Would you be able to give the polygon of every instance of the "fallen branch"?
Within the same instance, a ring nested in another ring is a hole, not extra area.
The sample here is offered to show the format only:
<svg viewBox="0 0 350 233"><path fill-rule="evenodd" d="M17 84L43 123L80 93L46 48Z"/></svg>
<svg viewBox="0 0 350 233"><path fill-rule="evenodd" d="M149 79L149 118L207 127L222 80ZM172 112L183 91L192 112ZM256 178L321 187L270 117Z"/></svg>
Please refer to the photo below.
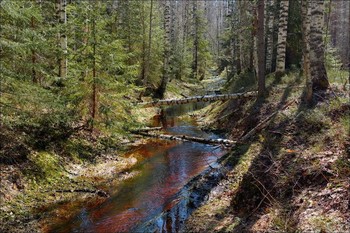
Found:
<svg viewBox="0 0 350 233"><path fill-rule="evenodd" d="M108 197L109 195L105 191L101 190L97 189L99 190L82 189L71 189L69 190L55 190L55 192L61 193L65 193L69 192L71 193L75 192L84 193L88 193L95 194L102 197Z"/></svg>
<svg viewBox="0 0 350 233"><path fill-rule="evenodd" d="M146 132L155 131L162 130L162 127L145 127L147 128L143 128L131 130L132 133Z"/></svg>
<svg viewBox="0 0 350 233"><path fill-rule="evenodd" d="M171 140L186 141L190 141L202 143L207 144L212 144L217 145L217 144L226 146L227 147L233 146L236 142L237 141L234 141L226 139L209 139L197 137L182 135L175 135L159 134L155 134L143 132L139 132L140 135L144 136L157 138Z"/></svg>
<svg viewBox="0 0 350 233"><path fill-rule="evenodd" d="M243 143L245 141L250 137L257 132L262 130L264 128L269 125L270 121L279 113L279 111L283 110L296 101L294 100L292 100L281 107L266 118L262 121L256 126L243 136L238 140L239 143Z"/></svg>
<svg viewBox="0 0 350 233"><path fill-rule="evenodd" d="M193 102L204 102L221 100L225 100L242 98L253 97L257 95L257 91L253 91L251 92L239 93L231 94L211 95L197 96L180 99L169 99L153 101L152 102L138 103L143 107L156 107L164 105L176 105L185 104Z"/></svg>

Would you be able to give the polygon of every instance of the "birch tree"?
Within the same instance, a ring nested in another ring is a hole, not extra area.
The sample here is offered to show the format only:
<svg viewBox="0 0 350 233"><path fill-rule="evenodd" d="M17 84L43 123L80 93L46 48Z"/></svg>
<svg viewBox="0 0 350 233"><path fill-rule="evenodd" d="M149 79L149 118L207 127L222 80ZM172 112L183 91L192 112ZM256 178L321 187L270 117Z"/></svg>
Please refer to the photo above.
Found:
<svg viewBox="0 0 350 233"><path fill-rule="evenodd" d="M310 17L311 17L310 13L311 13L309 5L309 1L305 0L302 0L302 28L303 60L303 73L306 85L306 90L305 101L309 106L312 102L312 86L310 70L310 46L309 42L310 38Z"/></svg>
<svg viewBox="0 0 350 233"><path fill-rule="evenodd" d="M267 24L266 31L267 42L266 49L266 70L268 73L272 71L272 62L274 47L273 47L274 27L274 9L275 1L273 0L267 0L266 5L267 5L266 9L267 15L267 21L266 26Z"/></svg>
<svg viewBox="0 0 350 233"><path fill-rule="evenodd" d="M279 21L278 28L278 34L277 49L276 68L276 72L278 76L283 73L285 72L286 51L287 35L288 18L289 4L289 0L282 0L280 3Z"/></svg>
<svg viewBox="0 0 350 233"><path fill-rule="evenodd" d="M57 14L59 21L60 28L58 37L59 37L60 48L60 52L58 61L59 65L59 77L64 80L67 76L67 69L68 65L67 54L67 37L65 28L66 26L67 21L66 8L67 3L66 0L57 0Z"/></svg>
<svg viewBox="0 0 350 233"><path fill-rule="evenodd" d="M310 2L311 6L311 19L310 32L311 30L310 39L310 63L311 77L313 85L313 90L326 90L329 85L327 74L324 62L325 62L324 49L323 35L324 19L324 0L314 0Z"/></svg>

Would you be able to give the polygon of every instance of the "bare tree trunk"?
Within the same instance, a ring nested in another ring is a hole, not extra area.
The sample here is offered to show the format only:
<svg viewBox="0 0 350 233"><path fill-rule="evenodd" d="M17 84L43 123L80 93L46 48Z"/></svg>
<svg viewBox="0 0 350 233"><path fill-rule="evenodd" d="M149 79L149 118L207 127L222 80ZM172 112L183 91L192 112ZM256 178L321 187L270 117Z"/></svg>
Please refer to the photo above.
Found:
<svg viewBox="0 0 350 233"><path fill-rule="evenodd" d="M89 24L89 20L87 17L84 21L84 25L83 32L84 32L83 39L83 47L86 47L88 44L89 35L90 31ZM83 66L81 73L81 81L84 81L88 74L88 70L86 66L85 67ZM84 48L83 54L86 55L86 51Z"/></svg>
<svg viewBox="0 0 350 233"><path fill-rule="evenodd" d="M273 42L274 32L273 28L274 24L274 0L267 0L267 7L266 11L268 16L267 19L267 29L266 33L267 37L266 59L266 70L269 74L272 70L272 66L273 48Z"/></svg>
<svg viewBox="0 0 350 233"><path fill-rule="evenodd" d="M67 54L67 39L66 32L65 28L62 30L60 30L59 37L60 42L60 46L62 53L59 57L59 77L63 79L67 78L67 69L68 65ZM66 7L66 0L57 0L57 6L59 22L61 26L65 27L67 22Z"/></svg>
<svg viewBox="0 0 350 233"><path fill-rule="evenodd" d="M198 75L198 48L199 44L198 37L198 23L199 25L198 18L197 5L197 1L194 1L193 4L193 31L194 40L193 49L193 59L192 72L193 78L197 79Z"/></svg>
<svg viewBox="0 0 350 233"><path fill-rule="evenodd" d="M146 64L146 53L147 55L146 49L147 51L146 44L146 33L145 16L145 4L142 4L142 37L143 35L142 43L142 62L140 78L140 85L142 81L145 87L145 82Z"/></svg>
<svg viewBox="0 0 350 233"><path fill-rule="evenodd" d="M263 97L265 93L265 47L264 26L264 0L258 0L257 11L257 41L257 66L258 86L258 93L259 97Z"/></svg>
<svg viewBox="0 0 350 233"><path fill-rule="evenodd" d="M38 81L35 67L36 65L36 53L34 49L31 49L31 53L32 67L32 82L34 83L38 83ZM34 32L35 26L35 21L33 15L31 18L31 27ZM32 43L34 39L32 36Z"/></svg>
<svg viewBox="0 0 350 233"><path fill-rule="evenodd" d="M151 3L150 7L149 24L149 33L148 44L147 53L148 51L147 57L145 69L146 69L145 71L144 82L144 86L147 87L148 81L148 74L150 66L151 52L152 46L151 48L152 42L152 28L153 10L153 0L151 0L150 5Z"/></svg>
<svg viewBox="0 0 350 233"><path fill-rule="evenodd" d="M286 49L287 37L288 16L289 6L289 0L282 0L280 3L279 26L278 38L277 47L277 57L276 72L277 76L279 76L285 72Z"/></svg>
<svg viewBox="0 0 350 233"><path fill-rule="evenodd" d="M327 75L324 62L325 58L324 53L323 30L324 24L324 16L323 18L324 10L324 0L314 0L310 2L311 6L311 22L310 29L311 33L310 38L310 58L311 78L313 85L313 90L326 90L329 86Z"/></svg>
<svg viewBox="0 0 350 233"><path fill-rule="evenodd" d="M239 33L238 38L239 36L239 42L240 66L243 71L246 67L245 53L244 44L244 26L246 18L245 15L246 14L245 7L246 4L245 1L238 1L239 13Z"/></svg>
<svg viewBox="0 0 350 233"><path fill-rule="evenodd" d="M156 90L155 97L160 99L164 98L164 95L169 78L170 52L171 52L170 45L170 4L169 0L165 0L164 7L164 27L165 31L164 42L164 55L163 74L161 82L161 83L158 89Z"/></svg>
<svg viewBox="0 0 350 233"><path fill-rule="evenodd" d="M94 124L96 119L97 111L97 87L96 72L97 74L96 68L97 70L96 63L96 42L97 44L96 37L96 20L94 17L92 26L93 40L93 60L92 79L92 94L91 98L92 102L91 113L91 129L92 133L94 129Z"/></svg>
<svg viewBox="0 0 350 233"><path fill-rule="evenodd" d="M303 72L305 80L306 85L306 89L305 102L309 105L313 104L312 103L312 97L313 93L312 86L310 71L310 46L309 42L310 38L310 20L311 16L310 13L311 13L308 0L302 0L302 18L303 48Z"/></svg>

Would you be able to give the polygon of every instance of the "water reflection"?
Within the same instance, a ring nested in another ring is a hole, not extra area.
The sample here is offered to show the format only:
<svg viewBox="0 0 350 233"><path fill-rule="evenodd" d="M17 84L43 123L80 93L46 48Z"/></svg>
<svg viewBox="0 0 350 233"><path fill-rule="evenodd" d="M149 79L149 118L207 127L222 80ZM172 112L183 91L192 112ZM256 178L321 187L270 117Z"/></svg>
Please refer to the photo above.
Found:
<svg viewBox="0 0 350 233"><path fill-rule="evenodd" d="M78 216L73 220L56 229L55 232L59 231L68 232L126 232L136 229L137 225L146 222L165 211L171 209L172 207L179 208L179 205L175 205L181 198L180 190L190 179L201 172L210 164L216 161L219 157L223 155L224 151L217 147L193 142L173 142L170 144L154 144L154 141L144 145L133 152L145 156L145 160L137 165L136 169L140 171L140 175L124 182L119 188L119 192L101 205L92 209L83 208ZM218 136L201 131L195 127L195 122L192 120L185 122L180 122L169 114L164 115L163 123L166 125L168 133L177 134L184 134L194 136L213 138ZM180 211L172 210L171 217L166 220L159 219L157 223L160 229L172 229L170 232L174 230L179 224L179 216L187 214L182 212Z"/></svg>

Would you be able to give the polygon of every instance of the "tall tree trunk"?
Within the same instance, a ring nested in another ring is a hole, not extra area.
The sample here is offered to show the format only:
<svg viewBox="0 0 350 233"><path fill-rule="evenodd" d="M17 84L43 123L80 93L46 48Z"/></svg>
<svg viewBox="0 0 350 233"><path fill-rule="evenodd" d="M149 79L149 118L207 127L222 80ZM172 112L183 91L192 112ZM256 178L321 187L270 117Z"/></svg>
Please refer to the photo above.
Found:
<svg viewBox="0 0 350 233"><path fill-rule="evenodd" d="M89 20L87 17L84 21L83 32L83 40L82 38L83 43L83 47L86 47L88 44L88 40L90 31L89 24ZM82 65L81 78L81 79L79 80L84 81L88 74L88 68L86 66ZM83 54L84 55L86 56L87 54L86 49L84 49Z"/></svg>
<svg viewBox="0 0 350 233"><path fill-rule="evenodd" d="M245 58L246 56L245 52L244 39L244 28L246 17L246 8L245 10L246 2L244 1L238 1L239 15L239 30L238 34L239 40L239 51L240 57L239 62L240 60L240 66L242 70L245 70L246 66L247 67Z"/></svg>
<svg viewBox="0 0 350 233"><path fill-rule="evenodd" d="M276 75L279 76L285 72L286 51L287 35L288 18L289 4L289 0L282 0L280 3L279 24L278 38L277 45L277 54Z"/></svg>
<svg viewBox="0 0 350 233"><path fill-rule="evenodd" d="M258 0L257 13L257 43L257 61L258 89L258 93L259 97L263 97L265 93L265 47L264 26L264 0Z"/></svg>
<svg viewBox="0 0 350 233"><path fill-rule="evenodd" d="M97 72L96 61L96 43L97 45L96 36L96 21L95 16L92 23L93 49L93 53L92 60L93 58L92 77L92 88L91 105L92 103L91 110L91 129L92 133L94 129L94 124L96 119L97 111L97 83L96 76Z"/></svg>
<svg viewBox="0 0 350 233"><path fill-rule="evenodd" d="M146 87L147 87L148 81L148 74L150 67L151 52L152 46L152 28L153 10L153 0L150 1L150 6L149 23L148 41L147 56L145 68L144 85Z"/></svg>
<svg viewBox="0 0 350 233"><path fill-rule="evenodd" d="M57 0L57 4L58 12L57 12L60 24L63 28L59 33L59 37L60 43L61 53L59 57L59 77L64 80L67 76L67 69L68 65L67 54L67 40L66 29L65 29L67 21L66 8L66 0Z"/></svg>
<svg viewBox="0 0 350 233"><path fill-rule="evenodd" d="M324 53L323 30L324 24L324 19L323 15L324 13L324 0L314 0L310 1L311 7L311 22L310 29L311 33L310 38L310 59L311 77L313 85L313 90L326 90L329 86L328 77L327 79L327 74L324 62L325 58Z"/></svg>
<svg viewBox="0 0 350 233"><path fill-rule="evenodd" d="M32 82L34 83L38 83L37 75L35 67L36 65L36 53L34 49L31 49L31 53L32 69ZM33 15L31 18L31 27L34 32L35 26L35 20ZM32 43L34 39L32 36Z"/></svg>
<svg viewBox="0 0 350 233"><path fill-rule="evenodd" d="M147 51L146 44L146 32L145 15L145 4L142 4L142 37L143 35L142 44L142 58L141 71L139 83L141 86L141 83L143 83L145 87L145 82L146 64L146 56L147 54L146 49Z"/></svg>
<svg viewBox="0 0 350 233"><path fill-rule="evenodd" d="M266 70L269 74L272 70L272 63L273 51L273 47L274 27L274 0L267 0L267 10L266 8L267 16L267 29L266 33L267 37L266 59Z"/></svg>
<svg viewBox="0 0 350 233"><path fill-rule="evenodd" d="M193 31L194 40L193 45L193 57L192 74L193 78L197 79L198 75L198 45L199 47L198 28L199 24L198 17L197 5L197 1L193 1Z"/></svg>
<svg viewBox="0 0 350 233"><path fill-rule="evenodd" d="M310 38L310 13L311 13L308 0L302 0L302 29L303 51L303 73L305 80L306 86L305 101L307 105L311 105L312 103L312 94L313 94L310 70L310 46L309 42Z"/></svg>
<svg viewBox="0 0 350 233"><path fill-rule="evenodd" d="M252 32L251 30L253 41L253 46L250 50L253 55L251 58L251 62L250 69L255 71L255 74L258 81L258 55L259 51L258 46L258 40L257 36L258 26L258 10L257 5L260 3L258 2L257 1L256 5L252 6L253 17L252 20Z"/></svg>
<svg viewBox="0 0 350 233"><path fill-rule="evenodd" d="M170 32L171 34L170 27L170 4L169 0L165 0L164 7L164 27L165 31L164 40L164 55L163 60L164 58L163 69L163 74L162 78L161 83L154 96L154 97L162 99L166 90L166 88L169 78L169 72L170 66L169 68L170 62L170 51L171 53L170 44Z"/></svg>

